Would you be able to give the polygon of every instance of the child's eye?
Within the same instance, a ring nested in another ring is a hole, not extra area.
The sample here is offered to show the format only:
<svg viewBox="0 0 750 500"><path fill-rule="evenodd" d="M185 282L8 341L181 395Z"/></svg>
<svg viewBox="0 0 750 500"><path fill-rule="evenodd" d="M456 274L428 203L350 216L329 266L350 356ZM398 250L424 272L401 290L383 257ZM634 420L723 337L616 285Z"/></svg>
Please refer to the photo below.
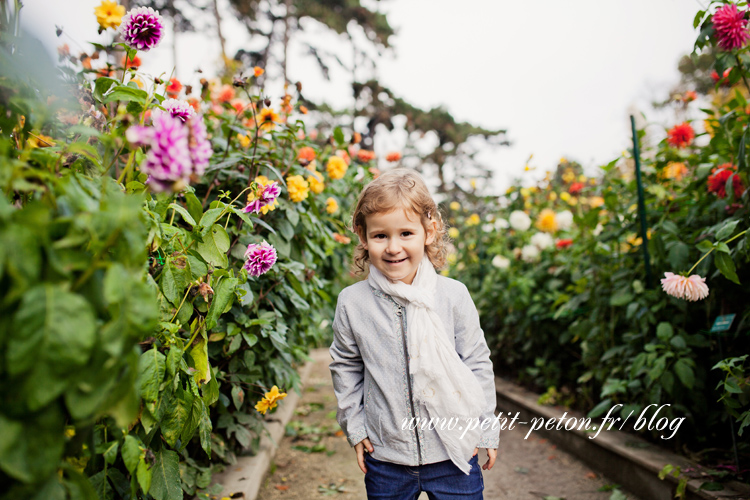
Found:
<svg viewBox="0 0 750 500"><path fill-rule="evenodd" d="M406 232L402 232L402 236L408 236L413 234L413 233L409 231L404 231Z"/></svg>
<svg viewBox="0 0 750 500"><path fill-rule="evenodd" d="M373 237L376 239L386 238L385 237L385 235L383 234L378 234Z"/></svg>

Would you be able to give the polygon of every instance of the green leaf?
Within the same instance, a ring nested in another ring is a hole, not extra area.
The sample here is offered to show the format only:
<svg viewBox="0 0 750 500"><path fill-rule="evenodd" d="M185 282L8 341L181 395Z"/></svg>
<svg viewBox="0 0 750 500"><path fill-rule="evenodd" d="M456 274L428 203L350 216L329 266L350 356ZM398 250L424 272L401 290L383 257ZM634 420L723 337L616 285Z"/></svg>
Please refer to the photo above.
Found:
<svg viewBox="0 0 750 500"><path fill-rule="evenodd" d="M668 341L674 335L673 328L670 323L666 322L662 322L658 324L656 333L658 338L664 342Z"/></svg>
<svg viewBox="0 0 750 500"><path fill-rule="evenodd" d="M190 280L189 270L185 269L180 269L175 266L174 259L170 257L167 263L163 268L160 280L160 287L164 295L170 303L176 307L181 303L184 294Z"/></svg>
<svg viewBox="0 0 750 500"><path fill-rule="evenodd" d="M717 252L714 258L714 262L721 273L728 279L739 285L740 282L736 273L736 270L734 262L728 254L724 253Z"/></svg>
<svg viewBox="0 0 750 500"><path fill-rule="evenodd" d="M220 268L226 268L228 264L227 252L230 246L230 239L224 228L219 225L213 225L210 232L204 237L204 241L196 245L196 251L209 263ZM204 217L208 216L208 211Z"/></svg>
<svg viewBox="0 0 750 500"><path fill-rule="evenodd" d="M223 213L224 209L223 207L218 207L209 210L205 212L201 218L199 223L201 227L209 227L215 223L218 219L221 214Z"/></svg>
<svg viewBox="0 0 750 500"><path fill-rule="evenodd" d="M685 358L681 358L675 363L674 367L674 371L677 375L681 382L685 387L689 389L693 389L695 381L695 377L693 369L688 363Z"/></svg>
<svg viewBox="0 0 750 500"><path fill-rule="evenodd" d="M681 269L685 267L687 263L689 256L689 246L682 242L678 241L672 245L669 251L668 256L669 262L673 269Z"/></svg>
<svg viewBox="0 0 750 500"><path fill-rule="evenodd" d="M725 223L719 230L716 234L716 240L724 240L730 237L734 232L739 222L738 220L732 220Z"/></svg>
<svg viewBox="0 0 750 500"><path fill-rule="evenodd" d="M293 206L286 209L287 220L288 219L292 226L296 226L298 224L299 220L299 213L294 206Z"/></svg>
<svg viewBox="0 0 750 500"><path fill-rule="evenodd" d="M709 240L703 240L697 244L696 247L701 253L705 253L712 250L714 246L713 245Z"/></svg>
<svg viewBox="0 0 750 500"><path fill-rule="evenodd" d="M191 215L188 210L176 203L172 203L168 206L178 212L182 216L184 221L186 222L192 227L196 226L196 222Z"/></svg>
<svg viewBox="0 0 750 500"><path fill-rule="evenodd" d="M688 346L684 338L680 335L676 335L670 339L670 344L677 349L684 349Z"/></svg>
<svg viewBox="0 0 750 500"><path fill-rule="evenodd" d="M13 320L13 335L8 339L7 350L7 369L10 374L16 374L29 370L35 363L42 362L51 363L57 373L61 373L84 365L88 360L96 338L96 324L92 306L81 296L67 291L64 285L45 284L31 289L25 294Z"/></svg>
<svg viewBox="0 0 750 500"><path fill-rule="evenodd" d="M203 212L202 203L198 199L194 193L189 192L185 194L185 199L187 207L188 213L192 216L193 220L201 220L203 216Z"/></svg>
<svg viewBox="0 0 750 500"><path fill-rule="evenodd" d="M151 486L149 493L156 500L182 500L183 496L179 472L179 462L177 453L170 450L162 449L156 455L156 461L153 467L153 477Z"/></svg>
<svg viewBox="0 0 750 500"><path fill-rule="evenodd" d="M138 464L136 473L137 481L144 493L148 493L150 489L152 481L154 469L145 462L145 458L140 458Z"/></svg>
<svg viewBox="0 0 750 500"><path fill-rule="evenodd" d="M173 344L169 349L166 359L166 370L169 376L169 377L173 378L179 371L183 353L181 348Z"/></svg>
<svg viewBox="0 0 750 500"><path fill-rule="evenodd" d="M124 463L128 471L131 475L136 471L141 454L141 444L139 438L129 434L125 436L123 444L121 448L121 454Z"/></svg>
<svg viewBox="0 0 750 500"><path fill-rule="evenodd" d="M588 418L595 418L601 415L611 407L612 400L608 398L603 400L592 409L587 415Z"/></svg>
<svg viewBox="0 0 750 500"><path fill-rule="evenodd" d="M105 99L104 94L113 88L119 85L119 81L109 78L105 77L101 77L95 81L94 96L97 100L102 101Z"/></svg>
<svg viewBox="0 0 750 500"><path fill-rule="evenodd" d="M201 408L201 411L199 423L199 434L201 445L210 459L211 455L211 438L212 424L207 407L204 402Z"/></svg>
<svg viewBox="0 0 750 500"><path fill-rule="evenodd" d="M216 326L218 319L231 304L234 297L234 291L240 280L236 278L224 278L219 283L214 290L214 294L206 319L206 329L211 330Z"/></svg>
<svg viewBox="0 0 750 500"><path fill-rule="evenodd" d="M238 385L233 385L231 391L232 399L236 409L240 410L244 401L245 397L245 393L243 389Z"/></svg>
<svg viewBox="0 0 750 500"><path fill-rule="evenodd" d="M166 367L166 357L162 354L155 347L145 352L139 357L139 373L137 385L140 389L141 396L145 401L154 402L159 398L159 388L164 378Z"/></svg>
<svg viewBox="0 0 750 500"><path fill-rule="evenodd" d="M189 392L179 387L170 400L169 405L165 405L165 413L160 422L160 427L162 435L169 446L174 447L183 430L192 410L193 400L193 395Z"/></svg>
<svg viewBox="0 0 750 500"><path fill-rule="evenodd" d="M618 291L611 297L609 302L611 306L616 307L623 306L629 304L634 298L633 294L626 289L622 289Z"/></svg>
<svg viewBox="0 0 750 500"><path fill-rule="evenodd" d="M202 337L196 341L190 351L190 355L196 370L193 376L197 384L201 385L210 382L211 376L211 372L208 355L206 337Z"/></svg>
<svg viewBox="0 0 750 500"><path fill-rule="evenodd" d="M201 387L202 397L205 405L209 406L215 403L219 398L219 388L215 376L212 375L209 380L207 384Z"/></svg>
<svg viewBox="0 0 750 500"><path fill-rule="evenodd" d="M104 94L104 98L103 102L105 104L116 101L121 101L125 102L132 101L145 105L148 98L148 94L145 90L137 89L123 85L119 85L108 92Z"/></svg>
<svg viewBox="0 0 750 500"><path fill-rule="evenodd" d="M341 128L339 127L335 127L333 135L335 140L338 145L340 145L344 144L344 135Z"/></svg>

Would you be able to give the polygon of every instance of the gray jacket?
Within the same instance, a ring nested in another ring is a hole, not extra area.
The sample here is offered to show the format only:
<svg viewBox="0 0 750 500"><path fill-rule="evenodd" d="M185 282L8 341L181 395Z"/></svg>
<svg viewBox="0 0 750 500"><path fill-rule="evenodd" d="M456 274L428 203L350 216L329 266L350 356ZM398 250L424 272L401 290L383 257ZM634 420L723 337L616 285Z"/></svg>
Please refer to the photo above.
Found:
<svg viewBox="0 0 750 500"><path fill-rule="evenodd" d="M406 308L399 305L391 296L373 288L365 280L346 288L339 294L333 326L334 339L329 351L333 360L330 366L334 389L338 402L337 420L352 447L367 436L375 449L371 455L374 459L411 466L433 463L450 459L436 431L429 428L401 429L405 420L430 418L425 406L417 403L412 396L411 377L407 376L409 359L406 340ZM436 296L437 310L444 323L446 332L463 362L470 368L483 388L487 404L480 419L493 418L496 405L493 367L476 308L465 285L458 281L438 275ZM476 447L483 448L498 448L499 430L488 427Z"/></svg>

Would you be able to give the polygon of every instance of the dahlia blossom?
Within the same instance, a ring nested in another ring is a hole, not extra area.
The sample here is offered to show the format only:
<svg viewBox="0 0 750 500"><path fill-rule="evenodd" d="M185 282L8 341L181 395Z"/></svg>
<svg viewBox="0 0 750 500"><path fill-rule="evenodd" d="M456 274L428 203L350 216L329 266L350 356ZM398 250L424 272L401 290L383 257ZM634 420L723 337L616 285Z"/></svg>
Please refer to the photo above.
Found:
<svg viewBox="0 0 750 500"><path fill-rule="evenodd" d="M492 265L497 268L502 269L506 269L510 267L510 260L507 258L501 255L496 255L492 260Z"/></svg>
<svg viewBox="0 0 750 500"><path fill-rule="evenodd" d="M194 108L186 101L171 98L163 100L162 105L164 111L169 113L173 118L179 118L183 123L196 114Z"/></svg>
<svg viewBox="0 0 750 500"><path fill-rule="evenodd" d="M149 7L139 7L130 10L123 18L118 30L124 41L127 45L133 49L144 51L148 51L157 46L163 37L164 33L164 27L163 20L158 12Z"/></svg>
<svg viewBox="0 0 750 500"><path fill-rule="evenodd" d="M530 263L536 261L540 257L540 252L537 246L533 245L525 245L521 250L521 259L525 261Z"/></svg>
<svg viewBox="0 0 750 500"><path fill-rule="evenodd" d="M736 167L730 163L725 163L713 169L711 174L708 179L707 183L708 191L714 193L720 198L724 198L727 196L726 189L726 184L731 175L732 179L732 184L735 197L739 197L744 191L744 187L739 176L736 172Z"/></svg>
<svg viewBox="0 0 750 500"><path fill-rule="evenodd" d="M253 212L257 213L261 212L262 207L273 204L281 192L281 188L277 182L271 181L270 183L263 185L264 184L259 184L257 195L251 195L252 199L242 211L245 213L249 213Z"/></svg>
<svg viewBox="0 0 750 500"><path fill-rule="evenodd" d="M573 224L573 214L568 210L564 210L556 214L556 219L559 230L567 230L571 228Z"/></svg>
<svg viewBox="0 0 750 500"><path fill-rule="evenodd" d="M690 301L695 301L703 299L708 296L709 290L705 282L705 278L698 275L693 275L686 277L669 272L665 272L665 278L661 279L662 287L665 292L672 296Z"/></svg>
<svg viewBox="0 0 750 500"><path fill-rule="evenodd" d="M140 166L140 170L150 176L148 182L155 191L163 191L170 188L174 183L186 183L193 169L188 147L188 128L179 120L166 113L158 113L153 116L152 127L132 126L126 132L127 139L132 143L138 145L150 145L151 147L144 162Z"/></svg>
<svg viewBox="0 0 750 500"><path fill-rule="evenodd" d="M572 245L573 243L573 239L559 239L555 244L558 249L563 249L568 247Z"/></svg>
<svg viewBox="0 0 750 500"><path fill-rule="evenodd" d="M667 141L672 147L683 148L691 144L695 134L693 128L689 123L685 122L674 127L668 131L668 136Z"/></svg>
<svg viewBox="0 0 750 500"><path fill-rule="evenodd" d="M730 51L741 48L745 45L750 35L747 28L747 22L744 11L739 11L736 5L732 4L728 4L718 9L713 16L713 24L714 30L719 47L725 51Z"/></svg>
<svg viewBox="0 0 750 500"><path fill-rule="evenodd" d="M540 232L533 235L530 240L530 243L535 246L540 250L546 249L550 247L554 244L554 240L550 234L544 232Z"/></svg>
<svg viewBox="0 0 750 500"><path fill-rule="evenodd" d="M518 210L511 212L509 219L509 223L512 228L518 231L525 231L529 229L531 225L531 219L525 212Z"/></svg>
<svg viewBox="0 0 750 500"><path fill-rule="evenodd" d="M247 271L250 276L257 277L267 272L273 266L277 259L277 254L275 248L264 240L261 244L249 244L244 256L247 260L243 266Z"/></svg>

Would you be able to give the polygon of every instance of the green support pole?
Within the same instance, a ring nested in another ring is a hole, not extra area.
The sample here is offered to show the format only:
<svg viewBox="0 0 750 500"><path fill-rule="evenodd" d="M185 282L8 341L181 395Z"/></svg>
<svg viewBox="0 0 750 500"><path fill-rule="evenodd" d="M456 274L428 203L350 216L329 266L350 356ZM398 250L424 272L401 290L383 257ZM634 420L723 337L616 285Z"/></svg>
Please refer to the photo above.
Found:
<svg viewBox="0 0 750 500"><path fill-rule="evenodd" d="M638 208L641 228L641 232L643 255L645 265L646 279L646 288L652 288L652 280L650 264L650 257L648 251L648 243L646 219L644 194L641 176L640 161L639 143L636 129L634 116L632 114L630 117L633 141L633 155L635 162L635 167L638 195Z"/></svg>

